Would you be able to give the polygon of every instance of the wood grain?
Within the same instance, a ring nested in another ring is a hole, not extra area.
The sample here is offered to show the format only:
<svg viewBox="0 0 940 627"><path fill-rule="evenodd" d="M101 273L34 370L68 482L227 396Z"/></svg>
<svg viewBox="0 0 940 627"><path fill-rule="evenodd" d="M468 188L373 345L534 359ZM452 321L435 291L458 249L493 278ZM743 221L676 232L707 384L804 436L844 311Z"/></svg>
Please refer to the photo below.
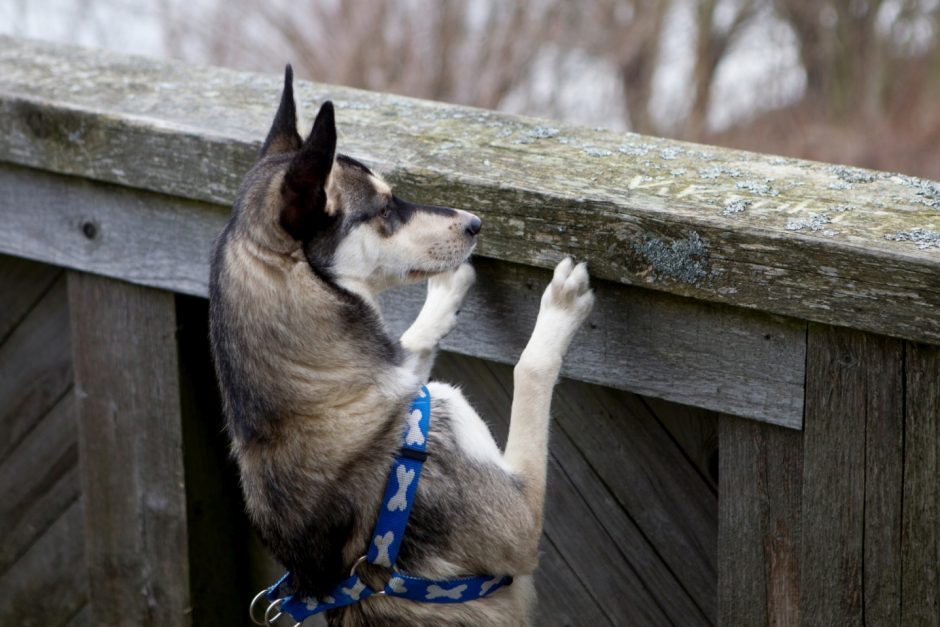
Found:
<svg viewBox="0 0 940 627"><path fill-rule="evenodd" d="M306 118L313 115L314 105L330 97L337 104L342 150L364 160L415 200L459 207L482 214L485 227L478 252L483 256L549 269L564 254L590 260L597 278L930 343L940 343L940 286L935 279L940 263L940 249L930 244L921 249L908 237L916 229L937 233L936 196L925 183L907 177L592 129L333 86L300 83L294 88ZM281 87L279 74L259 75L4 38L0 47L0 160L223 205L229 205L269 126ZM741 212L729 209L734 201L744 201Z"/></svg>
<svg viewBox="0 0 940 627"><path fill-rule="evenodd" d="M800 566L802 459L802 434L725 415L720 417L720 470L718 556L718 587L719 625L749 625L800 626Z"/></svg>
<svg viewBox="0 0 940 627"><path fill-rule="evenodd" d="M84 561L82 537L83 524L82 501L76 498L64 513L0 579L0 624L21 627L56 627L64 624L85 605L88 598L88 573Z"/></svg>
<svg viewBox="0 0 940 627"><path fill-rule="evenodd" d="M0 573L4 572L80 497L78 470L77 431L75 420L74 395L66 394L0 465Z"/></svg>
<svg viewBox="0 0 940 627"><path fill-rule="evenodd" d="M0 423L0 460L5 459L45 414L65 393L72 381L72 375L65 279L61 274L32 309L29 314L12 332L0 348Z"/></svg>
<svg viewBox="0 0 940 627"><path fill-rule="evenodd" d="M84 274L70 273L68 279L77 402L81 483L85 504L85 539L91 586L90 597L93 622L97 625L122 625L131 616L137 625L190 625L190 614L187 531L176 340L175 302L172 294Z"/></svg>
<svg viewBox="0 0 940 627"><path fill-rule="evenodd" d="M565 376L678 402L799 428L802 423L803 384L805 361L805 323L597 280L597 307L576 340L565 363ZM159 288L206 296L210 247L225 218L223 210L177 199L0 165L0 199L5 193L8 201L0 206L10 230L0 230L0 249L18 255L35 255L48 262ZM540 296L551 275L542 269L479 258L475 260L479 278L466 304L457 330L444 340L446 350L512 364L524 346L538 313ZM381 299L390 328L399 333L413 321L424 299L424 286L413 286L387 292ZM94 224L94 238L87 238L83 228Z"/></svg>
<svg viewBox="0 0 940 627"><path fill-rule="evenodd" d="M903 431L902 342L855 331L810 324L808 348L806 413L804 451L801 578L801 618L811 624L861 625L870 617L874 624L897 624L900 619L900 576L901 440Z"/></svg>
<svg viewBox="0 0 940 627"><path fill-rule="evenodd" d="M864 621L870 625L901 624L902 566L903 455L905 421L904 342L865 334L867 360L866 367L865 447L864 566ZM830 420L839 419L835 414Z"/></svg>
<svg viewBox="0 0 940 627"><path fill-rule="evenodd" d="M0 164L0 211L5 227L0 233L0 251L68 268L77 269L185 294L207 295L209 257L213 240L224 225L228 212L225 208L73 178L57 176Z"/></svg>
<svg viewBox="0 0 940 627"><path fill-rule="evenodd" d="M940 348L908 343L906 355L906 371L907 389L904 476L904 507L902 545L903 566L902 625L940 626L940 522L940 405Z"/></svg>
<svg viewBox="0 0 940 627"><path fill-rule="evenodd" d="M558 548L543 534L539 568L536 574L536 586L538 594L538 604L536 610L536 624L548 627L578 627L582 625L602 626L623 624L606 615L587 587L573 571L571 565L564 560Z"/></svg>
<svg viewBox="0 0 940 627"><path fill-rule="evenodd" d="M56 267L11 256L0 255L0 315L0 344L2 344L11 332L36 304L62 271Z"/></svg>
<svg viewBox="0 0 940 627"><path fill-rule="evenodd" d="M644 397L642 400L675 441L716 495L718 494L719 462L719 414L691 406L679 404L652 397Z"/></svg>
<svg viewBox="0 0 940 627"><path fill-rule="evenodd" d="M701 621L714 624L717 617L716 587L717 573L717 528L718 506L716 495L645 405L635 396L563 379L558 386L555 404L556 440L561 432L568 437L598 478L585 477L583 491L590 495L598 482L604 485L666 566L672 577L656 578L657 572L644 564L635 566L653 588L669 589L669 579L677 579L700 613L699 620L693 620L691 610L685 610L679 617L670 616L678 625ZM629 551L630 539L626 539L620 550ZM603 499L595 492L594 502ZM668 606L677 602L662 600Z"/></svg>

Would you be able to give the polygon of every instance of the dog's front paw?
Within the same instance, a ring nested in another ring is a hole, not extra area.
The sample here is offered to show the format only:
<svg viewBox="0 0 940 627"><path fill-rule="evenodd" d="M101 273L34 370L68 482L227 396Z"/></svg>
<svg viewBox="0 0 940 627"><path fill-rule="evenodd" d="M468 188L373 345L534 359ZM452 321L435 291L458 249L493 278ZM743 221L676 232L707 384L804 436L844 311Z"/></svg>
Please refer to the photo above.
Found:
<svg viewBox="0 0 940 627"><path fill-rule="evenodd" d="M450 313L453 317L458 313L468 291L475 281L475 271L469 263L463 263L458 269L433 276L428 280L428 290L426 303L432 304L443 313Z"/></svg>
<svg viewBox="0 0 940 627"><path fill-rule="evenodd" d="M415 322L402 336L401 342L404 347L414 352L430 351L456 326L457 316L469 289L475 281L475 272L470 264L465 263L456 270L435 275L429 279L426 300Z"/></svg>
<svg viewBox="0 0 940 627"><path fill-rule="evenodd" d="M571 258L565 258L556 266L553 278L543 295L533 339L542 342L545 348L549 349L559 357L564 356L573 337L592 310L594 302L594 294L590 288L588 275L585 262L575 265Z"/></svg>

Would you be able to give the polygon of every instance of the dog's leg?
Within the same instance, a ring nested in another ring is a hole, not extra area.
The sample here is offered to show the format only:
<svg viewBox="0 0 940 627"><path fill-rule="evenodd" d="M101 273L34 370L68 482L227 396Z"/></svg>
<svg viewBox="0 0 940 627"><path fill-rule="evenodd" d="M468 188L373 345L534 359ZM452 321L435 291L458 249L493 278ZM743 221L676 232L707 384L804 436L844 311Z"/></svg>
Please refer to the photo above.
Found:
<svg viewBox="0 0 940 627"><path fill-rule="evenodd" d="M537 551L537 542L540 535L546 482L550 405L553 388L559 375L562 359L573 337L592 309L594 301L594 294L589 288L589 277L584 262L575 266L570 257L557 264L553 278L543 295L539 313L533 333L514 370L514 393L511 411L511 420L504 458L507 464L522 478L524 494L533 516L532 521L536 528L532 536L535 543L531 550Z"/></svg>
<svg viewBox="0 0 940 627"><path fill-rule="evenodd" d="M456 317L468 290L475 280L475 272L468 263L464 263L457 270L436 275L429 279L425 303L413 324L404 332L400 339L401 344L410 354L413 370L423 382L428 381L438 343L456 326Z"/></svg>

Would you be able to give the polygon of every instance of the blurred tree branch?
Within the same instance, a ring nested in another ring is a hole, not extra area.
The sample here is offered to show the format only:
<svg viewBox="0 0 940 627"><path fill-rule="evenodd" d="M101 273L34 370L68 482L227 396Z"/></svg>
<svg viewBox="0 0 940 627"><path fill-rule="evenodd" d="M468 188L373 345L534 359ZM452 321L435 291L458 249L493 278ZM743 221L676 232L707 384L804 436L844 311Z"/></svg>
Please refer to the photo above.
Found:
<svg viewBox="0 0 940 627"><path fill-rule="evenodd" d="M200 60L265 71L290 58L300 77L489 108L502 107L509 95L531 99L536 70L544 75L546 59L553 76L538 75L539 88L557 96L580 65L565 65L573 51L607 64L620 91L629 128L642 133L663 134L813 158L885 167L888 159L911 172L940 172L940 112L935 105L940 85L940 3L923 0L552 0L269 0L219 0L215 8L201 15L177 0L156 0L163 16L166 46L175 56L203 56ZM806 80L801 98L783 108L736 121L736 126L717 134L709 128L718 71L750 26L775 21L792 33ZM675 28L677 14L691 15L687 113L659 128L650 110L669 30Z"/></svg>

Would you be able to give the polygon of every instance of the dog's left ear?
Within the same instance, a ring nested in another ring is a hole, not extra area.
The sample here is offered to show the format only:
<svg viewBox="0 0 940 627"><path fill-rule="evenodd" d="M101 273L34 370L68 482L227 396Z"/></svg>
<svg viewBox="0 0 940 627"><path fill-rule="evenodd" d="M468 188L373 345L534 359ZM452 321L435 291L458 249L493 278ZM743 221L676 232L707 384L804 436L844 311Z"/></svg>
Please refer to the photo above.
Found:
<svg viewBox="0 0 940 627"><path fill-rule="evenodd" d="M322 105L311 132L290 164L285 174L281 190L284 203L280 216L280 225L297 241L306 241L316 232L325 228L338 218L326 213L326 189L334 159L337 140L333 104L329 100Z"/></svg>
<svg viewBox="0 0 940 627"><path fill-rule="evenodd" d="M260 156L264 157L268 155L296 151L302 146L302 139L297 131L296 112L292 86L293 76L292 68L289 63L285 69L284 85L280 103L271 128L261 150Z"/></svg>

